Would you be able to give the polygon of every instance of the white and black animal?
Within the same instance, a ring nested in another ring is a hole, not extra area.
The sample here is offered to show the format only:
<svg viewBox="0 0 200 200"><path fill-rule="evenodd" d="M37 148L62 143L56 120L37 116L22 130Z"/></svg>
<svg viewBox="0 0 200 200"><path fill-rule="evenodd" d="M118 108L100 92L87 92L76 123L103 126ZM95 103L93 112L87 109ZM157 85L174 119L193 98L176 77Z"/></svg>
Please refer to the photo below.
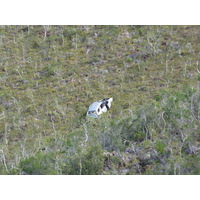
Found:
<svg viewBox="0 0 200 200"><path fill-rule="evenodd" d="M87 116L93 117L94 118L98 118L98 115L100 115L105 112L106 112L111 108L111 104L113 100L113 98L105 98L101 100L93 103L89 106L89 108L87 112Z"/></svg>

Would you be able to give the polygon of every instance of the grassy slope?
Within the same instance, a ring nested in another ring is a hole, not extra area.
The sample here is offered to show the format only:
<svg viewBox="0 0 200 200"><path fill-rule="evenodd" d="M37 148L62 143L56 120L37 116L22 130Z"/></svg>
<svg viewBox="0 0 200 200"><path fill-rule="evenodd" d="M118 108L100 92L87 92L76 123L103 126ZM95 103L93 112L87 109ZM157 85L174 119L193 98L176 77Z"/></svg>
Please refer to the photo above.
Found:
<svg viewBox="0 0 200 200"><path fill-rule="evenodd" d="M200 30L199 26L28 26L1 26L1 43L2 49L0 75L1 79L0 94L0 104L1 122L0 127L1 173L32 174L75 174L80 173L107 174L168 174L181 173L186 174L199 173L195 164L198 157L199 139L184 140L184 135L177 140L173 140L171 136L174 129L170 126L171 121L164 117L167 108L165 101L169 103L171 108L179 112L181 105L185 105L190 115L183 119L183 115L179 113L181 122L177 121L177 129L183 130L176 133L193 135L198 139L199 114L194 120L191 116L193 112L186 104L192 101L188 93L195 94L198 103L198 94L194 92L199 90L200 78L196 65L199 60ZM114 97L112 109L98 120L86 119L85 114L89 105L94 101L105 97ZM174 147L188 145L190 150L194 146L195 152L185 153L185 158L173 156L169 152L169 144L171 140L175 141ZM169 96L181 99L174 108L170 103ZM130 153L125 153L128 147L133 150L133 146L140 150ZM152 154L152 162L141 156ZM87 171L91 163L86 162L90 159L95 167ZM153 157L153 152L159 152L159 148L162 155ZM43 171L41 166L42 160L47 164ZM147 131L147 125L143 125L144 119L149 122ZM159 121L158 125L153 121L152 116ZM186 124L192 125L187 129L182 126ZM185 161L192 156L190 164ZM198 104L195 112L199 113ZM184 95L184 99L178 98Z"/></svg>

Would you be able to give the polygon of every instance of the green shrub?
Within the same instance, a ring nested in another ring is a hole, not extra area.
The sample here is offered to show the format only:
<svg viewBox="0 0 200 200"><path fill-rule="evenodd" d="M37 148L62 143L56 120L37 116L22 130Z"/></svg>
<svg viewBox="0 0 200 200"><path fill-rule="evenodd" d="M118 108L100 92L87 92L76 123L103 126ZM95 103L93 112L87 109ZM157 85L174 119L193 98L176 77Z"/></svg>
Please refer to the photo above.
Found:
<svg viewBox="0 0 200 200"><path fill-rule="evenodd" d="M21 161L19 166L23 173L29 175L45 175L49 174L50 175L57 174L57 172L55 169L55 155L51 153L45 154L41 152L42 153L38 152L35 156L32 156L26 159Z"/></svg>
<svg viewBox="0 0 200 200"><path fill-rule="evenodd" d="M48 65L44 66L42 73L45 75L43 76L49 77L55 75L55 72L52 66L51 65Z"/></svg>
<svg viewBox="0 0 200 200"><path fill-rule="evenodd" d="M65 166L63 168L63 174L76 175L82 174L83 175L97 175L102 173L103 171L104 162L104 158L102 150L100 146L89 146L81 152L78 153L78 152L71 156L67 158Z"/></svg>
<svg viewBox="0 0 200 200"><path fill-rule="evenodd" d="M166 154L166 144L164 144L164 142L157 140L155 144L155 148L156 150L159 154L164 155Z"/></svg>

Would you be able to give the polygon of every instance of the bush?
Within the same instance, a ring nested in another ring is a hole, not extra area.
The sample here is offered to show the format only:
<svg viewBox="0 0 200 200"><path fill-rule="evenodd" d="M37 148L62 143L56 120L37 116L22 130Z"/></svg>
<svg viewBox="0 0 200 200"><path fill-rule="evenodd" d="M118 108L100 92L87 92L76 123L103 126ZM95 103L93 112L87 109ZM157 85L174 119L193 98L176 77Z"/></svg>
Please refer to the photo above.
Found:
<svg viewBox="0 0 200 200"><path fill-rule="evenodd" d="M104 162L104 158L102 150L100 146L88 146L88 147L81 152L81 151L74 154L69 157L67 157L65 167L64 165L62 174L75 175L97 175L102 173L103 171Z"/></svg>
<svg viewBox="0 0 200 200"><path fill-rule="evenodd" d="M23 173L27 175L38 175L57 174L57 172L55 169L55 158L54 154L51 153L45 154L41 152L40 154L40 152L33 156L21 161L20 163L20 167Z"/></svg>

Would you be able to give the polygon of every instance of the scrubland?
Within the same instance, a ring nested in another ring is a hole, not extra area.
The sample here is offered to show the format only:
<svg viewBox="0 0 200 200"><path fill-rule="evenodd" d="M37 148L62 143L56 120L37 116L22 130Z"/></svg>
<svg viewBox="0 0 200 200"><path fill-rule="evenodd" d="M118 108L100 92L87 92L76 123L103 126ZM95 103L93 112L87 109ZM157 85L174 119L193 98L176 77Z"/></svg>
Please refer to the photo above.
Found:
<svg viewBox="0 0 200 200"><path fill-rule="evenodd" d="M200 174L199 150L200 144L200 26L194 26L1 26L0 87L0 174L33 175L55 174L66 175L84 174L107 175L117 174L134 175L169 175ZM110 110L96 119L86 117L87 108L92 102L112 96L114 100Z"/></svg>

